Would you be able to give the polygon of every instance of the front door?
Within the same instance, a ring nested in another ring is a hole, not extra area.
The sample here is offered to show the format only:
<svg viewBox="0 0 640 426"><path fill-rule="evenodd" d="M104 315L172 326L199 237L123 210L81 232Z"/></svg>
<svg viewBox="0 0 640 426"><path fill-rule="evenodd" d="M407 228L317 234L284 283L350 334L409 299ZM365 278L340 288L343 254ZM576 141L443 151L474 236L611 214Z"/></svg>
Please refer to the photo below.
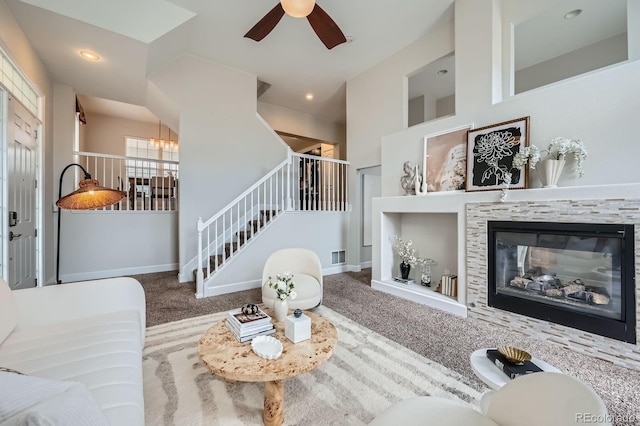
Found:
<svg viewBox="0 0 640 426"><path fill-rule="evenodd" d="M37 219L36 215L37 171L37 143L36 138L38 126L37 119L30 113L16 100L9 95L7 121L8 205L9 216L8 225L8 283L12 289L28 288L36 286L36 227Z"/></svg>

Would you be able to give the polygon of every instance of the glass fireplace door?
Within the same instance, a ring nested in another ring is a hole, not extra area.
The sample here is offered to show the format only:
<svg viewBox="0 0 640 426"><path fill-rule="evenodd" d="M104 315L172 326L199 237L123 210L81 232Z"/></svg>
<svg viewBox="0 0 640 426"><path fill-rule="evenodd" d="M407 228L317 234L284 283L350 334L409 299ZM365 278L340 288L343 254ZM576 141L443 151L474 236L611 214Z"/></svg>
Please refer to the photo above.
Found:
<svg viewBox="0 0 640 426"><path fill-rule="evenodd" d="M489 306L630 342L635 342L635 288L634 225L533 222L514 222L488 221L488 302Z"/></svg>

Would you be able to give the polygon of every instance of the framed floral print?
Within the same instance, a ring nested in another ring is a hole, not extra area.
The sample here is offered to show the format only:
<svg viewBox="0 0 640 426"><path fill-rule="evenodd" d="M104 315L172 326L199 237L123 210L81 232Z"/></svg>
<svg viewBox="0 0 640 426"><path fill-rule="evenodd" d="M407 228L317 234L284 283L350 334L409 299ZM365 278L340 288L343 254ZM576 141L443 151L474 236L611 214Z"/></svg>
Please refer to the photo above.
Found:
<svg viewBox="0 0 640 426"><path fill-rule="evenodd" d="M513 161L515 154L529 145L529 116L475 129L469 131L467 137L467 170L466 191L496 190L506 188L513 189L522 189L528 187L528 167L522 170L513 167Z"/></svg>

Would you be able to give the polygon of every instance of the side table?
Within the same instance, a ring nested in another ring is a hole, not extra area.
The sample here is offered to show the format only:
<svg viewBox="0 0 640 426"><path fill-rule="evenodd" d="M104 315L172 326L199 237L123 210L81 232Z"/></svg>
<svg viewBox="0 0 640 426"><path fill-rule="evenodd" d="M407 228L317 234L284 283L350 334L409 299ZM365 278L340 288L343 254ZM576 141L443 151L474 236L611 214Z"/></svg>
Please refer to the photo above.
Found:
<svg viewBox="0 0 640 426"><path fill-rule="evenodd" d="M470 357L470 363L475 375L492 389L499 389L511 380L508 376L491 361L486 355L487 349L496 349L494 348L482 348L473 352ZM544 371L551 372L562 372L554 366L542 360L532 357L531 361Z"/></svg>

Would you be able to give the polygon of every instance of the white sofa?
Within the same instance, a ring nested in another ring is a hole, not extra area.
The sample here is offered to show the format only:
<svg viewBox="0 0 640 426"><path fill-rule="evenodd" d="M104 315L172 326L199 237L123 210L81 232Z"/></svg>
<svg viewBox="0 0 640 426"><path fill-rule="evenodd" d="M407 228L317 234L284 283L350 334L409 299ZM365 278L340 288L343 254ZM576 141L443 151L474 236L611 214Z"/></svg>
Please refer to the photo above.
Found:
<svg viewBox="0 0 640 426"><path fill-rule="evenodd" d="M0 425L27 424L30 416L37 416L30 421L49 421L53 424L85 424L144 425L142 358L146 324L144 292L139 282L132 278L123 277L110 279L88 281L11 291L5 282L0 279L0 367L12 369L24 374L0 372Z"/></svg>

